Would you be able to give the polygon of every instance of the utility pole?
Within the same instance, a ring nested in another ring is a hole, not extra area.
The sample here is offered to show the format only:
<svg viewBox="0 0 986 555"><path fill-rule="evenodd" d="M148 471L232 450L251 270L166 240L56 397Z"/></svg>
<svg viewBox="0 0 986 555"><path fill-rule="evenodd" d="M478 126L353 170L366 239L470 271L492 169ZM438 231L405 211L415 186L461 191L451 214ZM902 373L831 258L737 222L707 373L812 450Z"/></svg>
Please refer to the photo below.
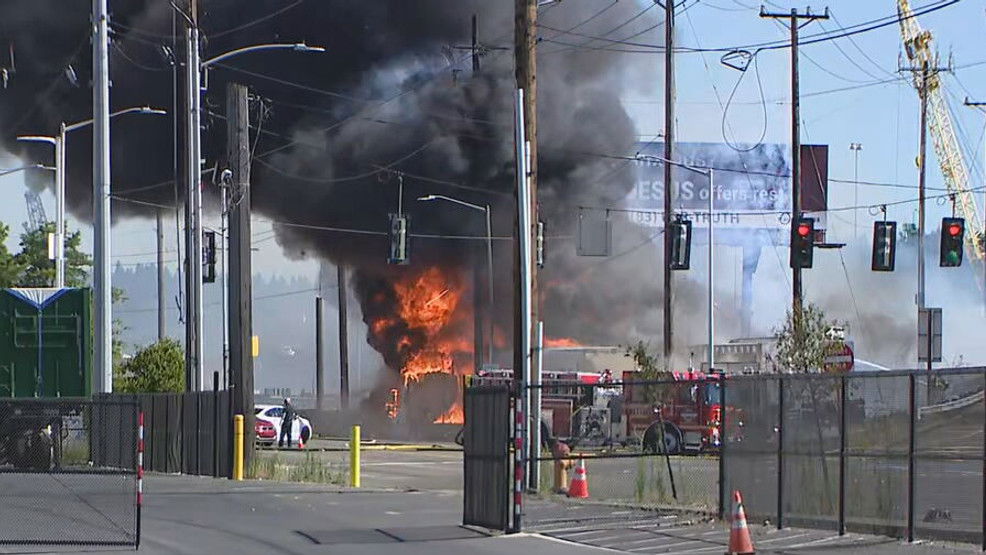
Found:
<svg viewBox="0 0 986 555"><path fill-rule="evenodd" d="M200 66L199 37L197 25L198 0L190 0L186 23L186 74L185 78L186 138L186 176L185 217L186 253L185 259L186 271L186 369L187 387L191 390L201 390L204 384L203 373L203 352L202 255L201 204L200 92Z"/></svg>
<svg viewBox="0 0 986 555"><path fill-rule="evenodd" d="M349 409L349 398L350 394L349 373L348 332L348 321L346 271L342 263L337 263L339 338L340 376L340 400L342 410Z"/></svg>
<svg viewBox="0 0 986 555"><path fill-rule="evenodd" d="M928 111L928 98L932 88L939 85L937 77L938 73L944 71L951 71L946 67L931 66L927 61L923 61L920 66L901 67L898 71L908 71L914 75L918 86L920 101L920 136L918 162L919 170L918 242L918 287L916 301L919 311L919 318L926 305L926 266L925 245L926 223L926 175ZM930 375L933 366L931 349L929 347L926 368L929 373L928 382L928 391L930 396L932 386ZM929 337L934 334L929 319Z"/></svg>
<svg viewBox="0 0 986 555"><path fill-rule="evenodd" d="M983 310L986 315L986 252L983 253L983 270L984 284L983 282L984 303ZM986 102L982 101L970 101L967 97L964 102L964 105L976 108L982 111L983 108L986 108ZM980 249L986 250L986 237L982 237L975 239L974 244L978 244ZM986 190L984 190L984 216L983 220L986 224ZM984 142L984 164L986 164L986 142Z"/></svg>
<svg viewBox="0 0 986 555"><path fill-rule="evenodd" d="M113 363L112 358L112 288L110 263L111 237L110 193L111 195L109 110L108 15L107 0L93 0L93 130L93 165L94 287L95 321L94 339L95 347L95 392L112 392Z"/></svg>
<svg viewBox="0 0 986 555"><path fill-rule="evenodd" d="M769 13L761 6L760 16L764 18L781 19L787 19L791 38L791 144L792 148L791 215L792 236L798 219L801 215L801 171L800 148L800 95L799 72L799 56L798 52L800 28L816 20L825 20L829 18L827 6L824 14L812 14L809 7L802 15L795 8L788 13ZM800 314L802 309L802 269L792 264L792 307L794 314ZM800 322L800 318L796 318L794 322ZM802 25L801 20L806 21Z"/></svg>
<svg viewBox="0 0 986 555"><path fill-rule="evenodd" d="M244 85L231 83L227 85L227 147L229 168L231 172L228 245L229 253L229 319L230 371L234 413L244 415L245 445L252 446L254 429L254 368L253 363L251 229L250 154L248 91ZM245 449L245 465L249 464L254 449Z"/></svg>
<svg viewBox="0 0 986 555"><path fill-rule="evenodd" d="M320 295L315 298L315 331L316 335L315 340L316 398L316 410L324 410L324 356L323 325L323 300Z"/></svg>
<svg viewBox="0 0 986 555"><path fill-rule="evenodd" d="M672 236L668 231L671 227L672 220L674 187L673 178L674 144L675 103L674 35L675 0L664 0L665 16L665 84L664 99L665 103L664 134L664 188L663 209L664 243L663 268L664 301L663 312L663 363L665 372L670 369L673 346L673 305Z"/></svg>
<svg viewBox="0 0 986 555"><path fill-rule="evenodd" d="M158 338L159 342L166 337L166 326L165 311L166 307L165 276L165 268L164 255L165 245L164 216L163 209L160 208L156 210L156 237L157 255L156 259L157 269L157 316Z"/></svg>

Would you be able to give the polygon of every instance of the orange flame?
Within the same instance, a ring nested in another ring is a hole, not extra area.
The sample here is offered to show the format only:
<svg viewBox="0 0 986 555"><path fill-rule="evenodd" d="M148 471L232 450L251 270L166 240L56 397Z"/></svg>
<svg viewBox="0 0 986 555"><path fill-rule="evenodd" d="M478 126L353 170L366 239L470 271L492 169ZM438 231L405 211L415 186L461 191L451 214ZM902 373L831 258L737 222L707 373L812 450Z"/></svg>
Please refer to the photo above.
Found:
<svg viewBox="0 0 986 555"><path fill-rule="evenodd" d="M439 373L461 376L472 374L474 369L472 303L461 302L464 291L460 277L455 270L444 270L438 267L432 267L393 284L396 301L396 314L379 318L370 324L371 331L376 337L405 329L391 338L402 358L401 374L405 386L419 381L428 374ZM461 393L453 406L437 419L435 423L463 423L464 417Z"/></svg>
<svg viewBox="0 0 986 555"><path fill-rule="evenodd" d="M582 344L576 340L571 338L545 338L544 343L545 347L552 348L575 347L583 346Z"/></svg>

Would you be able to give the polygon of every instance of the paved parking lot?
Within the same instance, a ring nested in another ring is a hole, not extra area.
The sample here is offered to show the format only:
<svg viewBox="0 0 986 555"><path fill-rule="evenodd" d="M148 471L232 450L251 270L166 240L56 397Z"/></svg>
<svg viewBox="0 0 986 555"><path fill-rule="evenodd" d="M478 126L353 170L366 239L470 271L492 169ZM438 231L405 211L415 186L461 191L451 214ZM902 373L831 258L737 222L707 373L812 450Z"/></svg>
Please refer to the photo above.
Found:
<svg viewBox="0 0 986 555"><path fill-rule="evenodd" d="M594 505L558 503L531 499L528 503L528 514L538 514L538 520L531 523L528 529L542 535L564 541L624 553L649 553L669 555L713 555L726 552L728 544L728 529L725 523L704 521L681 516L648 511L639 511ZM855 534L838 535L829 531L799 529L793 528L778 530L774 527L753 525L750 529L757 553L793 554L797 553L908 554L978 553L977 546L959 544L949 545L931 543L909 544L892 538Z"/></svg>

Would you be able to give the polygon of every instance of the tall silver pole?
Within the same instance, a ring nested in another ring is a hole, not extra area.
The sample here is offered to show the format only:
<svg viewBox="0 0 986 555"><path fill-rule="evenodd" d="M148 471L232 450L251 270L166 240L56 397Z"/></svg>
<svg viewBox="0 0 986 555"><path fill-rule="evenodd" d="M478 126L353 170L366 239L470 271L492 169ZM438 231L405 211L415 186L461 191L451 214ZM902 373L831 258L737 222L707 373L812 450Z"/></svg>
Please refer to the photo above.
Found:
<svg viewBox="0 0 986 555"><path fill-rule="evenodd" d="M532 424L530 448L532 455L529 467L529 475L528 488L537 491L540 485L540 458L542 440L541 433L541 392L540 388L544 354L544 321L538 321L536 330L535 358L531 382L531 402Z"/></svg>
<svg viewBox="0 0 986 555"><path fill-rule="evenodd" d="M95 318L94 343L95 356L94 391L103 392L112 392L112 289L110 265L111 242L110 237L110 144L109 111L108 16L107 0L93 0L93 113L94 117L93 144L93 211L94 233L94 270L93 275Z"/></svg>
<svg viewBox="0 0 986 555"><path fill-rule="evenodd" d="M493 364L494 335L494 293L493 270L492 232L491 219L491 211L488 203L485 208L487 239L487 258L488 274L487 278L488 304L487 324L488 332L487 351L488 349L487 364Z"/></svg>
<svg viewBox="0 0 986 555"><path fill-rule="evenodd" d="M55 247L54 251L55 257L55 288L65 288L65 251L64 247L65 239L64 235L65 229L65 149L66 127L63 122L60 126L60 132L55 144L56 188L56 229L54 235Z"/></svg>
<svg viewBox="0 0 986 555"><path fill-rule="evenodd" d="M191 380L189 384L191 390L200 391L205 383L202 356L204 351L203 344L202 307L202 267L200 129L200 70L198 30L195 26L189 26L186 33L186 45L188 56L186 71L188 110L187 114L188 164L187 170L186 209L189 215L186 219L188 228L187 237L187 253L189 281L186 324L189 328L187 335L187 342L189 372Z"/></svg>
<svg viewBox="0 0 986 555"><path fill-rule="evenodd" d="M709 191L708 210L709 214L708 231L708 317L708 367L711 372L715 367L714 335L715 327L714 302L714 283L715 277L714 254L714 195L715 191L714 170L710 169L708 173L709 181Z"/></svg>
<svg viewBox="0 0 986 555"><path fill-rule="evenodd" d="M520 281L521 285L520 298L521 321L520 339L521 369L520 390L523 419L521 431L524 439L521 443L523 452L521 456L522 460L526 460L528 448L526 440L529 436L530 410L530 389L526 387L531 381L531 345L532 333L531 316L532 312L531 253L531 240L530 199L528 161L529 147L526 136L524 123L524 89L518 89L516 95L516 142L518 197L518 234L520 262Z"/></svg>

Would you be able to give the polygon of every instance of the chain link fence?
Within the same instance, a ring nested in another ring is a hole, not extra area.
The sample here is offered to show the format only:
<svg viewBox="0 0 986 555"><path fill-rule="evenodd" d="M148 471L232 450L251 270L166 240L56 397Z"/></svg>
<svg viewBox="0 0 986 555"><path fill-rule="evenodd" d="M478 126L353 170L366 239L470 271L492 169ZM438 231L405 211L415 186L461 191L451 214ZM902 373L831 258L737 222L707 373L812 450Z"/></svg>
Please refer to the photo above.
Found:
<svg viewBox="0 0 986 555"><path fill-rule="evenodd" d="M742 432L728 435L723 452L723 492L742 491L748 518L755 521L768 521L779 526L798 526L880 534L898 537L936 539L982 543L984 539L983 505L986 488L983 478L986 411L984 368L917 372L889 372L836 375L781 375L728 378L724 386L725 426Z"/></svg>
<svg viewBox="0 0 986 555"><path fill-rule="evenodd" d="M104 400L66 400L3 400L0 404L0 544L27 545L136 545L138 540L137 471L138 424L139 406L132 402Z"/></svg>

